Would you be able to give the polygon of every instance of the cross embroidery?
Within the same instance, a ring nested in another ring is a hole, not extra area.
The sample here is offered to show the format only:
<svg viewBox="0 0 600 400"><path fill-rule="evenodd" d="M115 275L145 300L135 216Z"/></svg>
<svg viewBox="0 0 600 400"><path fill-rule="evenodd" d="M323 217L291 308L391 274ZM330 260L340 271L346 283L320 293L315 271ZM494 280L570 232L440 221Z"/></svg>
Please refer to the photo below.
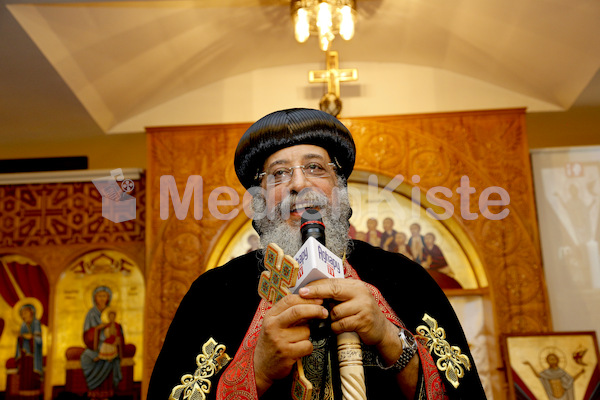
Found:
<svg viewBox="0 0 600 400"><path fill-rule="evenodd" d="M277 245L272 243L267 246L265 254L264 263L267 270L262 272L259 283L258 292L261 297L266 300L274 303L290 293L289 288L294 286L296 282L299 265L290 255L284 255L283 250Z"/></svg>
<svg viewBox="0 0 600 400"><path fill-rule="evenodd" d="M202 347L202 352L196 358L197 368L193 375L189 374L183 375L181 379L181 385L175 386L172 390L169 400L205 400L211 389L211 378L223 368L231 359L226 352L225 354L226 346L218 343L211 337Z"/></svg>

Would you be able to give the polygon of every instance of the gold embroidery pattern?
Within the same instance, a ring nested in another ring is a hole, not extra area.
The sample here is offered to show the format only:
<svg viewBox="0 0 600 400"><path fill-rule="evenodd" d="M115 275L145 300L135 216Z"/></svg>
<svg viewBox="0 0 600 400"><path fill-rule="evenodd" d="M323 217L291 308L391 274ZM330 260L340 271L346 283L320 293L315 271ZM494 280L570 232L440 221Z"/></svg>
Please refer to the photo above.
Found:
<svg viewBox="0 0 600 400"><path fill-rule="evenodd" d="M211 389L211 381L208 379L213 376L228 363L232 359L225 352L226 348L225 345L219 344L211 337L202 347L202 352L196 358L196 363L198 367L193 375L187 374L181 377L181 384L174 387L170 396L170 400L205 400L207 395Z"/></svg>
<svg viewBox="0 0 600 400"><path fill-rule="evenodd" d="M438 322L426 313L423 318L427 326L423 325L418 326L417 331L425 340L430 353L433 351L438 357L436 364L439 371L445 371L445 375L448 381L456 388L460 385L459 379L464 377L465 369L470 370L471 363L467 355L461 354L461 349L457 346L451 346L446 340L446 334L444 329L438 326Z"/></svg>

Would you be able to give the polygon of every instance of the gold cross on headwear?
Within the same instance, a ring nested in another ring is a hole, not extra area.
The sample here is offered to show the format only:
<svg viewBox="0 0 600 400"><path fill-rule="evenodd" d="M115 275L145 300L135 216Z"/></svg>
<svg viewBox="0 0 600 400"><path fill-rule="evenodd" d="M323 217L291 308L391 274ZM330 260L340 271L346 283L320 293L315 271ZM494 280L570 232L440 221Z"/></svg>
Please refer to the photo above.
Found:
<svg viewBox="0 0 600 400"><path fill-rule="evenodd" d="M357 69L339 69L339 59L337 51L328 51L326 54L326 70L321 70L309 71L309 83L323 83L327 82L328 86L328 93L334 93L339 99L340 95L340 82L351 81L356 81L358 78L358 74Z"/></svg>

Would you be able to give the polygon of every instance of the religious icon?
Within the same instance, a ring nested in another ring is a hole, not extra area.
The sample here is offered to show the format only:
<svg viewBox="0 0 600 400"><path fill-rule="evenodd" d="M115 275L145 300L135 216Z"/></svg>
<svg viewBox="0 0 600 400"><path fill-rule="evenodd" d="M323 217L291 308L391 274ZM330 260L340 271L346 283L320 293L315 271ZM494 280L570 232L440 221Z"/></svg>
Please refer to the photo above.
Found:
<svg viewBox="0 0 600 400"><path fill-rule="evenodd" d="M122 357L122 348L123 344L121 340L123 336L121 325L115 321L117 313L115 308L110 307L106 307L101 314L101 318L104 325L104 334L105 338L98 349L98 355L93 361L104 360L110 361L117 357Z"/></svg>
<svg viewBox="0 0 600 400"><path fill-rule="evenodd" d="M87 313L84 324L84 340L86 348L81 357L81 364L88 388L88 397L92 399L99 398L103 399L113 397L115 388L122 379L122 374L120 362L122 347L124 340L123 332L120 324L115 321L117 313L115 309L109 307L112 297L112 290L106 286L98 286L93 292L93 306Z"/></svg>
<svg viewBox="0 0 600 400"><path fill-rule="evenodd" d="M535 367L528 361L523 362L530 367L534 375L538 377L542 383L549 400L574 399L574 381L582 375L586 370L582 369L573 376L559 366L559 358L553 351L545 357L549 367L540 372L536 371Z"/></svg>
<svg viewBox="0 0 600 400"><path fill-rule="evenodd" d="M539 334L519 335L506 335L505 340L505 358L507 362L509 383L512 388L510 399L584 400L595 399L600 387L600 371L598 365L598 350L595 332L555 332Z"/></svg>
<svg viewBox="0 0 600 400"><path fill-rule="evenodd" d="M397 253L398 253L402 254L412 260L412 256L407 246L407 235L403 232L397 232L394 236L393 250Z"/></svg>
<svg viewBox="0 0 600 400"><path fill-rule="evenodd" d="M396 252L396 244L394 240L397 232L394 228L394 221L391 217L386 217L383 221L383 227L384 231L381 234L380 247L388 251L392 252Z"/></svg>
<svg viewBox="0 0 600 400"><path fill-rule="evenodd" d="M367 221L366 241L370 244L374 246L380 246L381 242L381 237L382 233L377 228L378 222L376 218L369 218Z"/></svg>
<svg viewBox="0 0 600 400"><path fill-rule="evenodd" d="M423 267L450 275L452 275L452 273L441 250L435 243L436 238L434 234L429 232L424 235L424 240L425 246L423 249L423 257L424 259L421 264Z"/></svg>
<svg viewBox="0 0 600 400"><path fill-rule="evenodd" d="M43 395L43 381L46 375L44 353L47 345L45 341L48 321L48 299L49 287L48 280L43 269L30 259L16 254L0 255L0 309L7 310L12 309L12 315L3 314L4 329L0 325L0 332L3 341L6 345L0 346L0 360L4 361L0 369L0 376L6 376L5 396L7 400L37 399Z"/></svg>
<svg viewBox="0 0 600 400"><path fill-rule="evenodd" d="M564 154L556 153L551 155L536 154L535 160L540 166L535 168L536 176L536 188L539 212L547 218L540 218L541 224L552 224L552 233L547 233L548 229L541 229L543 242L549 242L544 247L544 258L553 262L544 262L558 272L565 271L565 277L560 283L565 296L570 289L574 293L578 293L583 289L600 289L600 163L598 163L598 151L581 152L580 150L572 151L565 149ZM574 162L575 158L581 161ZM558 221L554 222L555 217Z"/></svg>
<svg viewBox="0 0 600 400"><path fill-rule="evenodd" d="M41 302L34 298L23 298L13 307L17 311L22 322L18 333L15 359L17 366L19 378L19 394L22 395L28 394L28 397L39 397L41 394L42 383L44 375L43 370L42 339L42 327L40 321L41 316L43 312Z"/></svg>
<svg viewBox="0 0 600 400"><path fill-rule="evenodd" d="M417 223L410 224L409 229L411 234L409 238L404 232L394 229L395 221L390 217L383 218L383 231L377 230L378 222L376 217L371 217L366 220L367 232L353 232L353 239L365 241L374 246L379 247L391 252L403 254L410 259L417 262L428 271L440 286L445 289L461 289L464 287L455 279L454 274L447 261L440 247L435 242L437 237L433 232L429 232L424 235L421 234L422 229L421 224Z"/></svg>
<svg viewBox="0 0 600 400"><path fill-rule="evenodd" d="M409 228L411 235L408 241L408 250L410 253L413 260L418 263L421 264L424 258L423 256L423 252L425 244L424 237L421 233L421 225L418 223L412 223Z"/></svg>

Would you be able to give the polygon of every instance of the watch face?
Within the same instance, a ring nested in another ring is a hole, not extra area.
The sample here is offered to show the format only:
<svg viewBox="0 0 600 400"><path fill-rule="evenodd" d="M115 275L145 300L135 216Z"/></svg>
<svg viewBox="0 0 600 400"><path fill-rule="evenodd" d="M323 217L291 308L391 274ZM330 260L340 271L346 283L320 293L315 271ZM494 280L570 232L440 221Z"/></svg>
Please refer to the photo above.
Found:
<svg viewBox="0 0 600 400"><path fill-rule="evenodd" d="M414 345L415 341L414 337L411 335L406 333L406 332L403 328L400 333L400 337L403 342L403 348L406 348L411 347Z"/></svg>

